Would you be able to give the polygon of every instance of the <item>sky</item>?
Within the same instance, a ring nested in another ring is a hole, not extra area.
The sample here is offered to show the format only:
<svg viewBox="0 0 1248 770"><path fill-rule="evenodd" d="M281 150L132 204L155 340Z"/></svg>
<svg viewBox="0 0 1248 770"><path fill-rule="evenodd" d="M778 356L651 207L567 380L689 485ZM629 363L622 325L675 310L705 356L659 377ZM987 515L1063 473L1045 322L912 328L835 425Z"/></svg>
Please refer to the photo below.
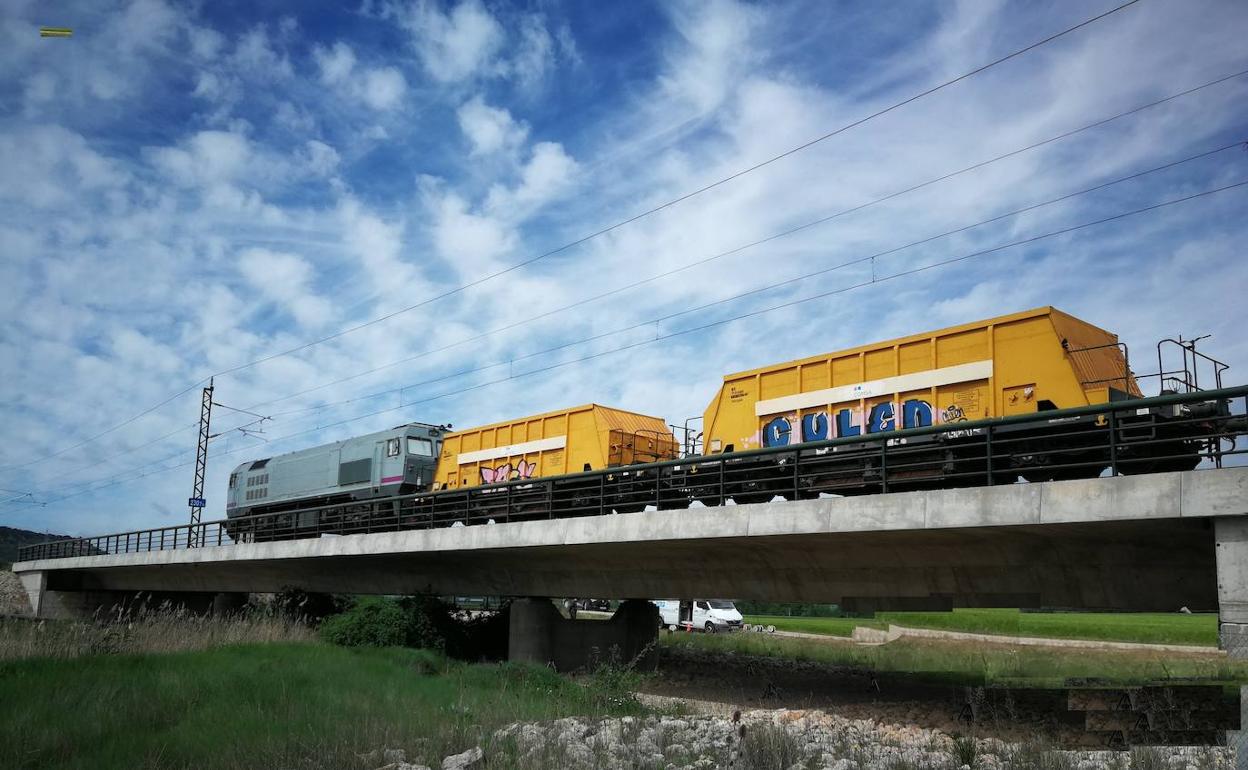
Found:
<svg viewBox="0 0 1248 770"><path fill-rule="evenodd" d="M204 519L223 517L227 476L238 463L412 422L469 426L595 401L681 422L704 411L725 373L1049 304L1121 335L1138 374L1155 370L1156 340L1210 333L1201 348L1232 365L1227 385L1248 381L1248 335L1244 335L1248 187L1237 187L1079 229L1067 229L1248 180L1248 74L1230 78L1063 138L1055 137L1248 69L1248 4L1231 0L1144 0L1053 41L688 198L684 197L1115 7L1117 2L667 2L593 3L373 0L335 4L92 0L78 3L7 1L0 10L0 501L0 524L68 534L94 534L185 523L203 381L214 375L216 402L268 417L261 436L232 430L256 418L221 407L214 411ZM1069 231L918 272L914 269L1062 230ZM40 38L40 25L72 27L71 39Z"/></svg>

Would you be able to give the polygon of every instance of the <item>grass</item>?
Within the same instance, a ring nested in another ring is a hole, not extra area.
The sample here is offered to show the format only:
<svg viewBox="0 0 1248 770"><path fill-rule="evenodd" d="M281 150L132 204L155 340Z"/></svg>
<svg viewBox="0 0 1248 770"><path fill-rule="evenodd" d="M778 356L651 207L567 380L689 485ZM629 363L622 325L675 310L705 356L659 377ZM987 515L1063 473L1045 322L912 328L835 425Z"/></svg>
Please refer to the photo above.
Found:
<svg viewBox="0 0 1248 770"><path fill-rule="evenodd" d="M778 630L846 637L851 636L854 628L861 626L876 628L884 628L887 624L877 620L857 618L835 617L802 617L760 616L745 616L744 623L762 625L773 625Z"/></svg>
<svg viewBox="0 0 1248 770"><path fill-rule="evenodd" d="M495 729L519 720L545 720L575 714L637 713L636 703L599 699L593 688L582 687L544 668L512 664L472 665L455 662L422 650L341 648L319 643L277 643L233 646L174 654L100 655L66 659L39 658L0 663L0 767L13 768L251 768L255 767L370 768L382 764L359 755L382 748L402 748L410 761L439 767L442 757L488 743Z"/></svg>
<svg viewBox="0 0 1248 770"><path fill-rule="evenodd" d="M1118 651L1030 647L936 640L903 639L881 646L830 645L819 641L743 633L712 635L663 634L660 642L673 653L749 655L868 669L880 672L913 673L917 679L971 685L1008 685L1020 687L1061 687L1067 678L1101 678L1108 684L1138 684L1163 679L1190 678L1211 684L1248 684L1248 663L1213 656L1149 651Z"/></svg>
<svg viewBox="0 0 1248 770"><path fill-rule="evenodd" d="M315 638L315 633L305 625L279 616L270 616L257 613L241 613L227 617L195 615L184 611L140 611L117 618L105 618L89 622L8 620L0 619L0 662L36 657L65 659L100 654L193 651L234 644L282 641L306 641Z"/></svg>
<svg viewBox="0 0 1248 770"><path fill-rule="evenodd" d="M745 621L752 624L774 625L777 629L848 637L856 626L883 628L890 624L921 628L1016 636L1210 646L1217 646L1218 623L1216 614L1142 613L1023 613L1016 609L956 609L952 612L878 612L873 619L749 616Z"/></svg>

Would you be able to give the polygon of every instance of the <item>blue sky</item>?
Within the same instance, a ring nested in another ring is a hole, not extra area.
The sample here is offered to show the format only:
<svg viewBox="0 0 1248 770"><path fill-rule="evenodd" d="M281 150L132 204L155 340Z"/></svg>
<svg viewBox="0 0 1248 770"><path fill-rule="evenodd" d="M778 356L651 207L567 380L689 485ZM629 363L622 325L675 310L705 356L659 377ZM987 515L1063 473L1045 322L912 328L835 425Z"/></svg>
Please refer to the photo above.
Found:
<svg viewBox="0 0 1248 770"><path fill-rule="evenodd" d="M183 523L191 479L200 379L320 339L482 278L717 180L1113 7L1115 3L506 3L375 0L318 8L297 4L133 2L6 3L0 14L0 321L0 489L0 524L80 534ZM734 300L728 298L1248 138L1247 75L830 221L560 313L556 310L1248 68L1248 7L1242 3L1145 0L1075 33L650 217L394 318L217 378L216 400L271 416L263 441L231 432L212 442L206 494L210 519L223 514L225 476L238 462L413 421L471 425L595 400L678 421L702 412L725 372L1049 303L1121 334L1142 374L1158 337L1213 333L1207 349L1231 363L1234 383L1248 370L1242 301L1247 284L1245 187L673 338L672 333L870 280L870 264L833 271ZM1232 149L878 258L877 277L1248 179L1248 151ZM39 39L39 25L72 26L73 39ZM218 409L215 431L250 419Z"/></svg>

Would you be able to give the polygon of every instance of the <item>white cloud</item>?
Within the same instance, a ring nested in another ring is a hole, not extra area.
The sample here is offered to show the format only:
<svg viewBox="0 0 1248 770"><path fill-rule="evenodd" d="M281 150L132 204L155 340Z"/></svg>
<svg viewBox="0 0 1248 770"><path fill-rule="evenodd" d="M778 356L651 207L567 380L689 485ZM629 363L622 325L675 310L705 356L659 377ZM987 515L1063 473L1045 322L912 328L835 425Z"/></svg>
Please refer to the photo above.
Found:
<svg viewBox="0 0 1248 770"><path fill-rule="evenodd" d="M403 13L400 18L413 35L413 42L423 65L433 78L442 82L460 81L493 67L495 58L505 39L503 28L494 16L477 0L463 0L445 14L432 1L419 0Z"/></svg>
<svg viewBox="0 0 1248 770"><path fill-rule="evenodd" d="M371 107L376 110L385 110L392 109L400 103L407 86L406 81L401 72L392 66L376 69L368 70L364 75L362 86L362 99Z"/></svg>
<svg viewBox="0 0 1248 770"><path fill-rule="evenodd" d="M329 49L318 48L313 50L313 55L319 66L321 81L349 98L363 102L374 110L383 111L392 109L400 105L407 89L406 79L396 67L358 68L354 49L339 40Z"/></svg>
<svg viewBox="0 0 1248 770"><path fill-rule="evenodd" d="M477 95L459 107L457 115L460 128L472 143L471 155L486 155L518 146L527 138L528 126L522 122L515 121L508 110L487 105L481 96Z"/></svg>
<svg viewBox="0 0 1248 770"><path fill-rule="evenodd" d="M534 146L531 157L521 170L519 184L512 189L498 184L491 188L486 203L486 209L506 217L518 219L566 193L573 183L578 167L577 162L565 152L560 144L552 142L540 142Z"/></svg>
<svg viewBox="0 0 1248 770"><path fill-rule="evenodd" d="M320 75L322 82L332 85L338 85L347 82L356 65L356 57L351 47L339 40L329 49L318 48L314 50L313 55L320 68Z"/></svg>
<svg viewBox="0 0 1248 770"><path fill-rule="evenodd" d="M239 38L232 56L233 62L246 77L263 80L274 80L288 78L293 75L293 68L287 56L274 48L268 33L264 27L256 27L246 32Z"/></svg>
<svg viewBox="0 0 1248 770"><path fill-rule="evenodd" d="M310 140L305 143L305 155L308 169L313 173L320 176L328 175L336 171L341 159L337 151L328 144L315 140Z"/></svg>
<svg viewBox="0 0 1248 770"><path fill-rule="evenodd" d="M764 14L760 9L727 0L715 0L707 3L694 3L671 6L672 22L681 36L679 43L668 50L667 56L669 64L660 81L665 91L672 97L691 106L701 114L716 107L757 63L759 55L758 48L752 44L751 35L763 22Z"/></svg>
<svg viewBox="0 0 1248 770"><path fill-rule="evenodd" d="M498 259L512 250L516 243L515 233L493 218L472 213L466 201L455 193L444 193L434 198L431 205L433 218L433 242L438 252L456 271L462 280L474 280L495 270Z"/></svg>
<svg viewBox="0 0 1248 770"><path fill-rule="evenodd" d="M310 288L314 278L312 266L297 255L258 248L245 250L239 257L239 270L248 283L260 294L275 302L292 315L300 326L307 328L320 328L333 317L332 305L328 300L315 294Z"/></svg>
<svg viewBox="0 0 1248 770"><path fill-rule="evenodd" d="M253 155L249 141L244 137L232 132L209 130L199 132L181 147L150 148L148 153L152 163L172 181L181 186L190 187L234 180L246 172L251 166Z"/></svg>

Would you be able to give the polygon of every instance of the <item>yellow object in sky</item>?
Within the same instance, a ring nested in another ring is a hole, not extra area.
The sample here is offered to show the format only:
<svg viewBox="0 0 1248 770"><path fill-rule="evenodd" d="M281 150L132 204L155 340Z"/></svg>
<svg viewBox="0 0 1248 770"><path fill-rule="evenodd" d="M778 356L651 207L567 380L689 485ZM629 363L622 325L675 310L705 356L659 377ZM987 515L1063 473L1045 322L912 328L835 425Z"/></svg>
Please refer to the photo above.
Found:
<svg viewBox="0 0 1248 770"><path fill-rule="evenodd" d="M40 36L46 38L52 37L67 38L72 36L72 29L68 28L50 27L40 27Z"/></svg>
<svg viewBox="0 0 1248 770"><path fill-rule="evenodd" d="M1141 395L1115 335L1050 307L1041 308L728 375L704 414L704 450L708 455L910 428L1089 405Z"/></svg>

